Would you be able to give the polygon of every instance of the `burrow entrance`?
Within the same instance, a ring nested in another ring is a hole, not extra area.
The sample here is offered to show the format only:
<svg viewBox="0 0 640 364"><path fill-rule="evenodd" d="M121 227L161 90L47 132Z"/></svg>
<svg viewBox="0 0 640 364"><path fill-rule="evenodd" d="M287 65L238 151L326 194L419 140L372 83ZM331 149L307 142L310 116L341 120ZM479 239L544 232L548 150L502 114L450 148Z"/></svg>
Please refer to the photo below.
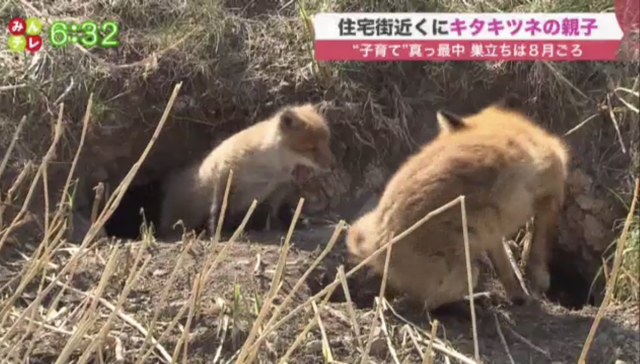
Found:
<svg viewBox="0 0 640 364"><path fill-rule="evenodd" d="M603 295L602 290L595 289L599 285L595 285L592 291L592 284L594 277L584 273L584 268L580 264L588 264L575 252L571 252L564 249L556 244L549 267L551 276L549 289L546 293L547 298L551 301L570 309L578 310L587 305L594 305L601 300Z"/></svg>
<svg viewBox="0 0 640 364"><path fill-rule="evenodd" d="M108 236L124 239L140 240L143 225L152 226L157 230L160 218L162 180L158 179L144 184L129 186L117 208L104 226L105 231Z"/></svg>
<svg viewBox="0 0 640 364"><path fill-rule="evenodd" d="M129 186L118 206L110 218L104 225L105 232L107 236L123 239L137 240L142 238L145 227L153 226L156 232L160 222L162 202L162 179L156 179L144 184ZM259 231L266 229L269 212L265 205L258 204L246 226L244 231ZM223 233L232 234L241 223L244 215L233 216L225 214ZM278 213L278 218L284 226L289 226L295 206L284 202ZM206 220L196 231L197 235L206 229Z"/></svg>

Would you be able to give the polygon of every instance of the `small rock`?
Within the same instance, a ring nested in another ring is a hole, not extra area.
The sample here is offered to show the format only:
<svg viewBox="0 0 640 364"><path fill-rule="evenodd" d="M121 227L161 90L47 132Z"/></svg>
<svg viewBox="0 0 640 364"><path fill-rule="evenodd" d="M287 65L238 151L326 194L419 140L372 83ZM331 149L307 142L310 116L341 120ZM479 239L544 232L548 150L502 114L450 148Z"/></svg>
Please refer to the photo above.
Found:
<svg viewBox="0 0 640 364"><path fill-rule="evenodd" d="M604 209L604 204L602 201L594 199L591 197L584 195L580 195L575 198L577 203L583 210L592 212L597 213Z"/></svg>
<svg viewBox="0 0 640 364"><path fill-rule="evenodd" d="M583 225L584 229L584 237L588 245L589 245L597 250L602 250L600 243L606 235L606 231L604 227L598 219L591 214L587 214L584 221Z"/></svg>
<svg viewBox="0 0 640 364"><path fill-rule="evenodd" d="M627 363L621 360L617 360L616 359L615 364L625 364Z"/></svg>
<svg viewBox="0 0 640 364"><path fill-rule="evenodd" d="M372 339L370 350L370 354L379 357L386 356L388 348L382 332L380 328L376 326L376 330Z"/></svg>
<svg viewBox="0 0 640 364"><path fill-rule="evenodd" d="M153 276L157 277L165 275L169 272L165 270L156 269L158 270L154 270L152 274Z"/></svg>
<svg viewBox="0 0 640 364"><path fill-rule="evenodd" d="M321 353L322 351L322 341L318 339L317 340L313 340L307 343L306 346L309 351L317 353Z"/></svg>
<svg viewBox="0 0 640 364"><path fill-rule="evenodd" d="M593 184L593 179L589 176L579 169L575 169L569 176L568 181L569 188L575 193L585 192L590 190Z"/></svg>
<svg viewBox="0 0 640 364"><path fill-rule="evenodd" d="M345 343L345 342L349 342L352 341L352 338L347 336L348 337L344 337L341 339L330 340L330 344L331 348L340 348L344 347Z"/></svg>
<svg viewBox="0 0 640 364"><path fill-rule="evenodd" d="M384 185L386 179L385 172L385 168L379 164L373 163L365 166L364 176L364 180L367 186L371 187L382 186Z"/></svg>

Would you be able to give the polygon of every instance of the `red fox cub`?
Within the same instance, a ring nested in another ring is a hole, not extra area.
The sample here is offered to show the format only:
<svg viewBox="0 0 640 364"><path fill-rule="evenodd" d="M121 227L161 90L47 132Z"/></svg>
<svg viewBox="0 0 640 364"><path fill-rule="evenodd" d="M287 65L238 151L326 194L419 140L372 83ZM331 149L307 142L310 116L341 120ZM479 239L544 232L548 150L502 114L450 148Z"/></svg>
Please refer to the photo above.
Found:
<svg viewBox="0 0 640 364"><path fill-rule="evenodd" d="M166 183L159 231L161 236L176 236L172 226L181 219L186 230L195 229L206 223L211 235L215 233L222 201L226 187L229 171L233 169L233 174L225 218L245 214L250 206L253 199L268 206L271 227L282 225L277 216L281 206L292 190L293 182L297 183L309 177L311 170L328 171L331 167L333 158L330 149L330 130L326 121L312 104L284 107L270 118L255 124L233 135L224 141L212 151L201 161L170 177Z"/></svg>
<svg viewBox="0 0 640 364"><path fill-rule="evenodd" d="M564 187L567 174L568 152L562 140L539 127L523 115L500 103L495 103L473 115L463 118L446 111L438 111L437 116L440 132L438 136L406 161L389 181L377 206L354 223L348 231L346 241L350 255L360 262L391 239L392 234L399 235L430 212L453 200L460 195L465 195L468 232L472 261L477 260L482 252L487 252L510 300L515 303L523 303L526 297L512 269L501 238L514 233L535 215L535 229L527 272L535 292L545 292L549 286L548 256L549 252L548 242L556 226L559 212L564 201ZM463 299L468 292L462 225L460 209L454 207L434 217L392 247L388 275L390 283L414 298L425 302L428 310ZM383 274L385 254L381 253L369 263L375 273ZM474 288L477 283L479 269L474 262L472 269Z"/></svg>

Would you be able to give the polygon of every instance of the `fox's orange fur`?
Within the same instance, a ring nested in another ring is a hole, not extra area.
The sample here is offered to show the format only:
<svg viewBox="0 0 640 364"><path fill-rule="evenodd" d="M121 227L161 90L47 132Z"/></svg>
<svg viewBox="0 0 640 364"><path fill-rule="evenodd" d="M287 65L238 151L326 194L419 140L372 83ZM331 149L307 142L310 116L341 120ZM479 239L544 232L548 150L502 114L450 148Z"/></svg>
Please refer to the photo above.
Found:
<svg viewBox="0 0 640 364"><path fill-rule="evenodd" d="M180 218L187 230L196 228L207 222L210 233L214 234L230 169L233 173L226 216L246 213L253 199L269 205L271 223L278 223L275 219L278 209L292 189L294 169L302 167L318 170L327 170L331 168L332 156L329 145L330 137L330 130L326 121L313 104L284 107L269 119L257 123L229 137L212 151L201 161L170 177L166 183L160 223L160 235L170 236L175 234L172 227Z"/></svg>
<svg viewBox="0 0 640 364"><path fill-rule="evenodd" d="M354 223L347 233L346 243L351 256L360 262L388 241L392 234L398 235L432 211L461 195L465 195L468 229L472 261L476 261L482 252L487 252L510 299L518 304L527 298L512 269L501 238L514 233L535 215L535 228L527 273L536 292L545 291L549 288L548 256L548 242L557 222L559 211L564 200L564 189L567 173L568 151L561 139L547 132L523 115L498 103L488 107L473 115L463 118L446 111L439 111L437 115L440 131L438 136L405 162L389 181L377 206ZM460 207L454 207L431 219L405 238L393 245L388 273L390 284L421 301L430 309L462 299L468 292ZM384 269L385 252L372 259L370 266L380 275ZM474 262L472 269L474 288L477 283L478 268Z"/></svg>

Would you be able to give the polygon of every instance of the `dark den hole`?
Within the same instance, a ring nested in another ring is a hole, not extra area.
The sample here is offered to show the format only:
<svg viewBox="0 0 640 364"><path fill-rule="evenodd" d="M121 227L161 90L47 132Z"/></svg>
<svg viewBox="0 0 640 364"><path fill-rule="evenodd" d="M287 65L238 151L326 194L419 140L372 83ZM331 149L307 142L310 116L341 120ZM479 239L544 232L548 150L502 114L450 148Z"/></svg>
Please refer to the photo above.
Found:
<svg viewBox="0 0 640 364"><path fill-rule="evenodd" d="M160 179L149 183L135 186L130 186L124 195L119 205L110 218L105 224L105 230L107 235L119 238L128 239L139 239L141 234L141 226L146 219L148 225L153 224L155 230L157 228L160 216L161 198L162 193Z"/></svg>
<svg viewBox="0 0 640 364"><path fill-rule="evenodd" d="M117 238L137 240L141 238L141 227L145 220L148 226L152 224L156 232L159 225L162 199L162 180L156 180L149 183L135 186L130 186L124 195L119 205L105 225L106 234ZM269 211L265 205L258 204L246 226L245 231L265 230ZM223 232L227 234L233 233L243 220L245 213L234 216L225 213ZM287 204L283 204L278 213L278 219L284 227L288 227L293 217L294 206ZM195 233L201 233L206 227L207 221L203 221L201 226Z"/></svg>
<svg viewBox="0 0 640 364"><path fill-rule="evenodd" d="M557 246L553 252L549 268L551 277L549 290L545 293L548 299L570 309L578 310L587 305L595 305L594 292L588 294L591 287L591 281L586 277L579 266L585 263L583 259L575 253L566 251Z"/></svg>

